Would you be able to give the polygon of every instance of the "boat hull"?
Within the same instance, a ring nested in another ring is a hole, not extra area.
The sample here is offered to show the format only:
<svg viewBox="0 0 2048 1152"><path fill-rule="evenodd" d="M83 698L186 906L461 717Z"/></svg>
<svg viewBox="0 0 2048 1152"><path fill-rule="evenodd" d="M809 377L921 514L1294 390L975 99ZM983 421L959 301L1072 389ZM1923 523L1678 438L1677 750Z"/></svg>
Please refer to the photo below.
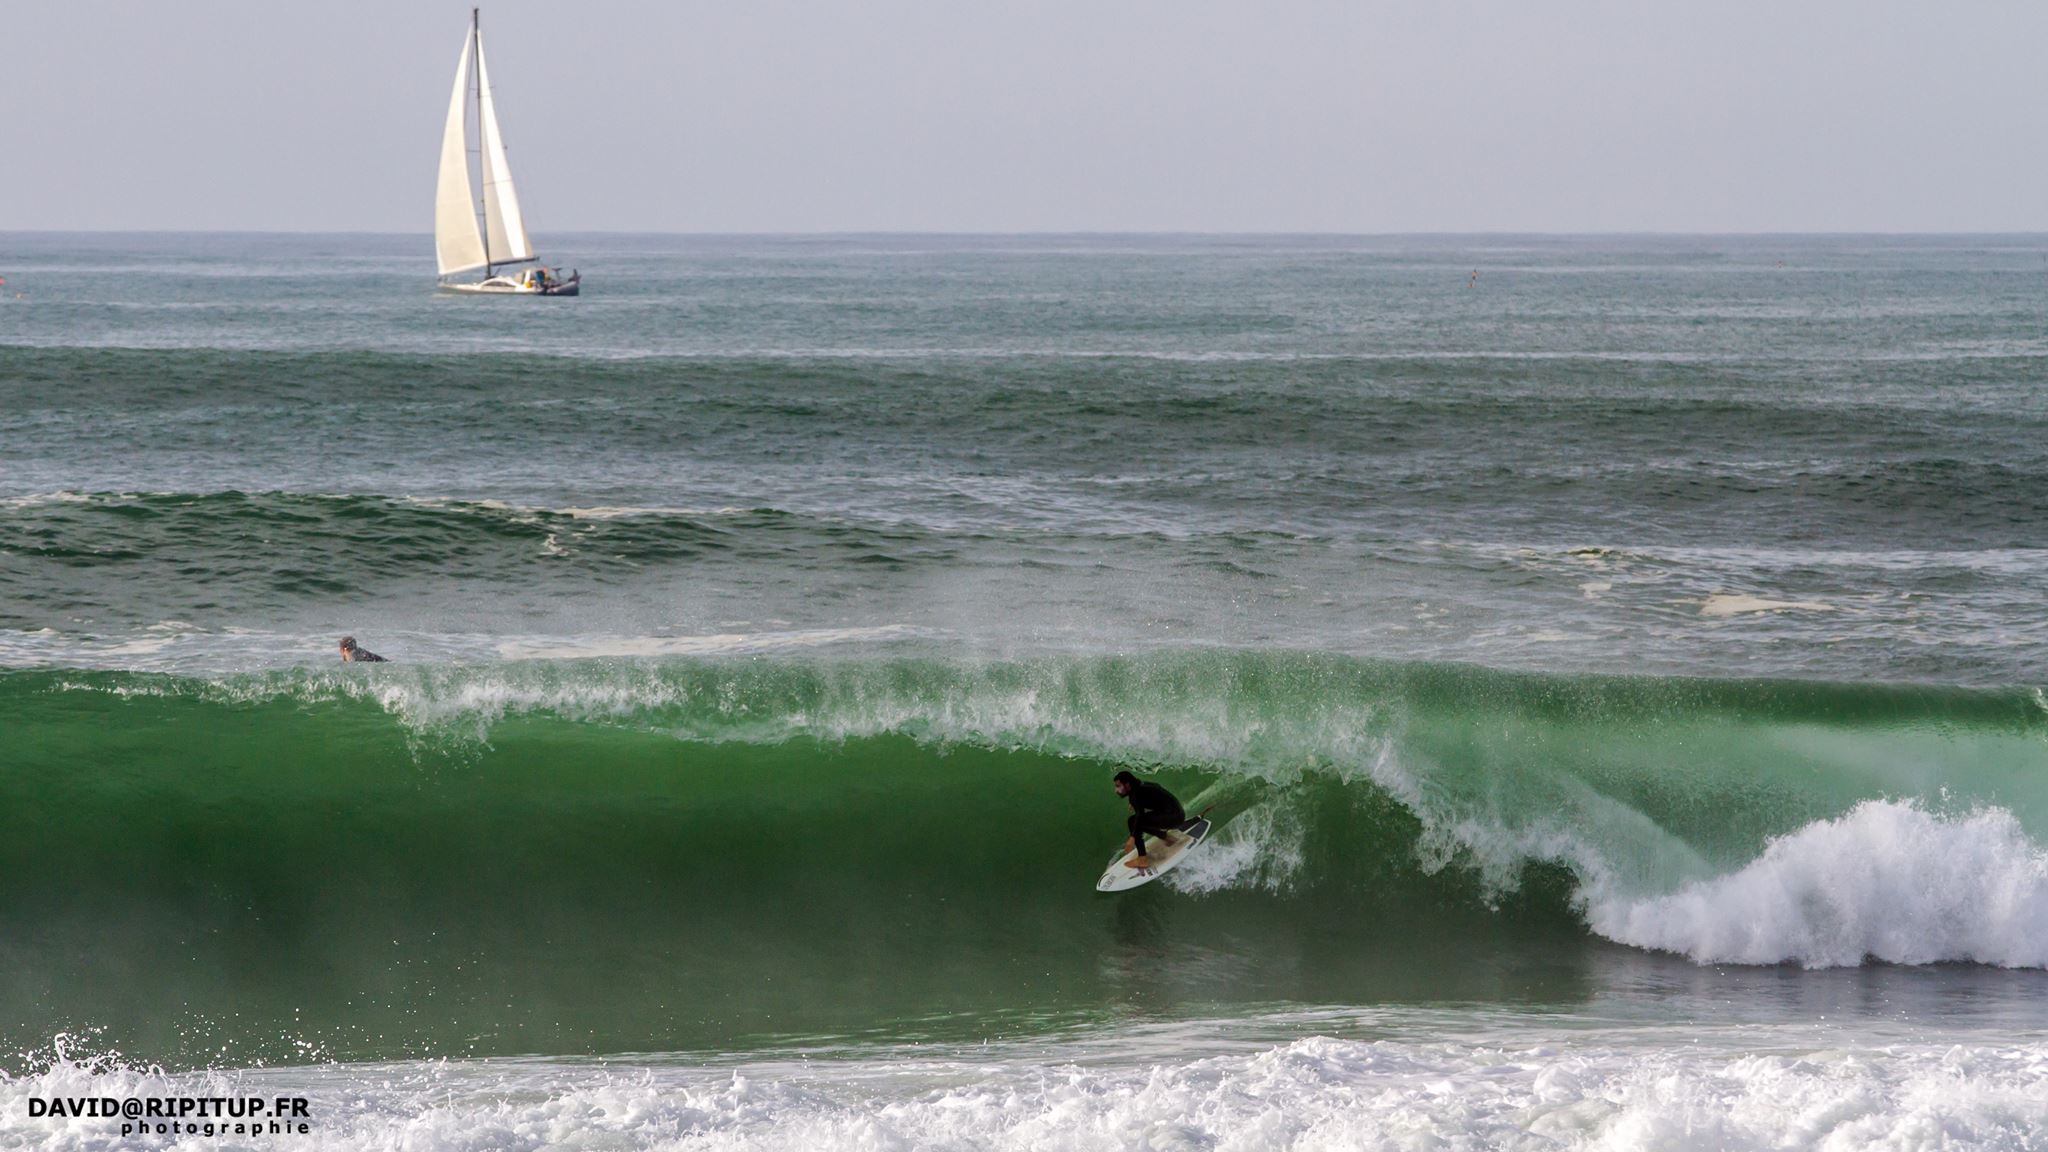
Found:
<svg viewBox="0 0 2048 1152"><path fill-rule="evenodd" d="M551 283L545 286L528 285L500 277L473 283L442 283L438 285L439 290L454 293L480 295L531 296L580 296L580 276L573 276L567 280Z"/></svg>

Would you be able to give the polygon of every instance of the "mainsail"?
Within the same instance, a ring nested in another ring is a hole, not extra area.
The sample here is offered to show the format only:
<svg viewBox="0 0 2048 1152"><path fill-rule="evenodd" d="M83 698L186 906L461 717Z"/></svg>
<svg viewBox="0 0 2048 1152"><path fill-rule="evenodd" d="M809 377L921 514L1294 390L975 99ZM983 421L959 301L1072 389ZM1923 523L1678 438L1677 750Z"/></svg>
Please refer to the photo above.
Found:
<svg viewBox="0 0 2048 1152"><path fill-rule="evenodd" d="M531 259L533 255L504 151L479 30L477 34L477 60L482 148L482 174L485 220L489 239L487 253L491 263L517 262Z"/></svg>
<svg viewBox="0 0 2048 1152"><path fill-rule="evenodd" d="M470 37L465 37L458 65L442 145L436 202L435 230L438 271L443 276L485 266L486 259L469 178L465 136L465 110L466 82L470 59Z"/></svg>

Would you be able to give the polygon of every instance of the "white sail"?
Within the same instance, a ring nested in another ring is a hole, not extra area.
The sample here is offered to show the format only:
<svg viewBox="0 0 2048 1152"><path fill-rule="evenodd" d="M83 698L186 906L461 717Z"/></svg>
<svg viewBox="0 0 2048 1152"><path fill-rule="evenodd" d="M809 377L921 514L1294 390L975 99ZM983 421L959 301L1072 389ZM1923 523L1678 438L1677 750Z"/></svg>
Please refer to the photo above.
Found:
<svg viewBox="0 0 2048 1152"><path fill-rule="evenodd" d="M488 235L488 258L492 264L529 260L533 254L505 156L479 31L477 39L477 56L482 144L482 174L485 218Z"/></svg>
<svg viewBox="0 0 2048 1152"><path fill-rule="evenodd" d="M454 83L442 145L436 201L435 224L436 249L439 274L446 275L481 267L486 263L483 242L477 224L475 204L471 189L465 144L465 85L470 59L470 37L465 35Z"/></svg>

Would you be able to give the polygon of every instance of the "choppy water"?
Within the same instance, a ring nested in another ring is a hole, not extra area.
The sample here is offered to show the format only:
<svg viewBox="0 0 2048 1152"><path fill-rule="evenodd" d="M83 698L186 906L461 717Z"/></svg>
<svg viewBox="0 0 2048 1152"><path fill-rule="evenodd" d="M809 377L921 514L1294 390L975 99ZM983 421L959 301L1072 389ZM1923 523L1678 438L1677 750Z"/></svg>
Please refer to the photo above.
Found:
<svg viewBox="0 0 2048 1152"><path fill-rule="evenodd" d="M469 300L426 293L417 238L9 235L0 252L0 1032L7 1139L96 1146L96 1121L29 1120L13 1098L98 1086L307 1085L339 1145L532 1146L590 1137L637 1146L1324 1147L1437 1137L1448 1146L2031 1146L2048 1122L2047 1020L2048 586L2048 240L1978 239L567 238L552 250L587 274L580 300ZM1122 822L1105 777L1129 765L1216 809L1218 837L1176 875L1119 899L1091 891ZM393 663L343 668L331 647L347 631Z"/></svg>

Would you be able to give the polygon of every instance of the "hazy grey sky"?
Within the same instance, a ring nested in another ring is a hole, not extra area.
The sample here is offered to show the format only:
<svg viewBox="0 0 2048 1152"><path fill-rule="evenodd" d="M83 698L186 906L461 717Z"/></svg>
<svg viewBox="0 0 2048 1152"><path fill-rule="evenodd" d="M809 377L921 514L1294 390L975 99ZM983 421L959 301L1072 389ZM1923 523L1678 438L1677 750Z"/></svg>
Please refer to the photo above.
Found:
<svg viewBox="0 0 2048 1152"><path fill-rule="evenodd" d="M1707 230L2048 230L2048 3L1834 2L1215 3L1097 0L814 3L487 0L483 24L513 168L534 231L1101 230ZM0 229L142 228L430 231L438 137L470 3L0 0Z"/></svg>

